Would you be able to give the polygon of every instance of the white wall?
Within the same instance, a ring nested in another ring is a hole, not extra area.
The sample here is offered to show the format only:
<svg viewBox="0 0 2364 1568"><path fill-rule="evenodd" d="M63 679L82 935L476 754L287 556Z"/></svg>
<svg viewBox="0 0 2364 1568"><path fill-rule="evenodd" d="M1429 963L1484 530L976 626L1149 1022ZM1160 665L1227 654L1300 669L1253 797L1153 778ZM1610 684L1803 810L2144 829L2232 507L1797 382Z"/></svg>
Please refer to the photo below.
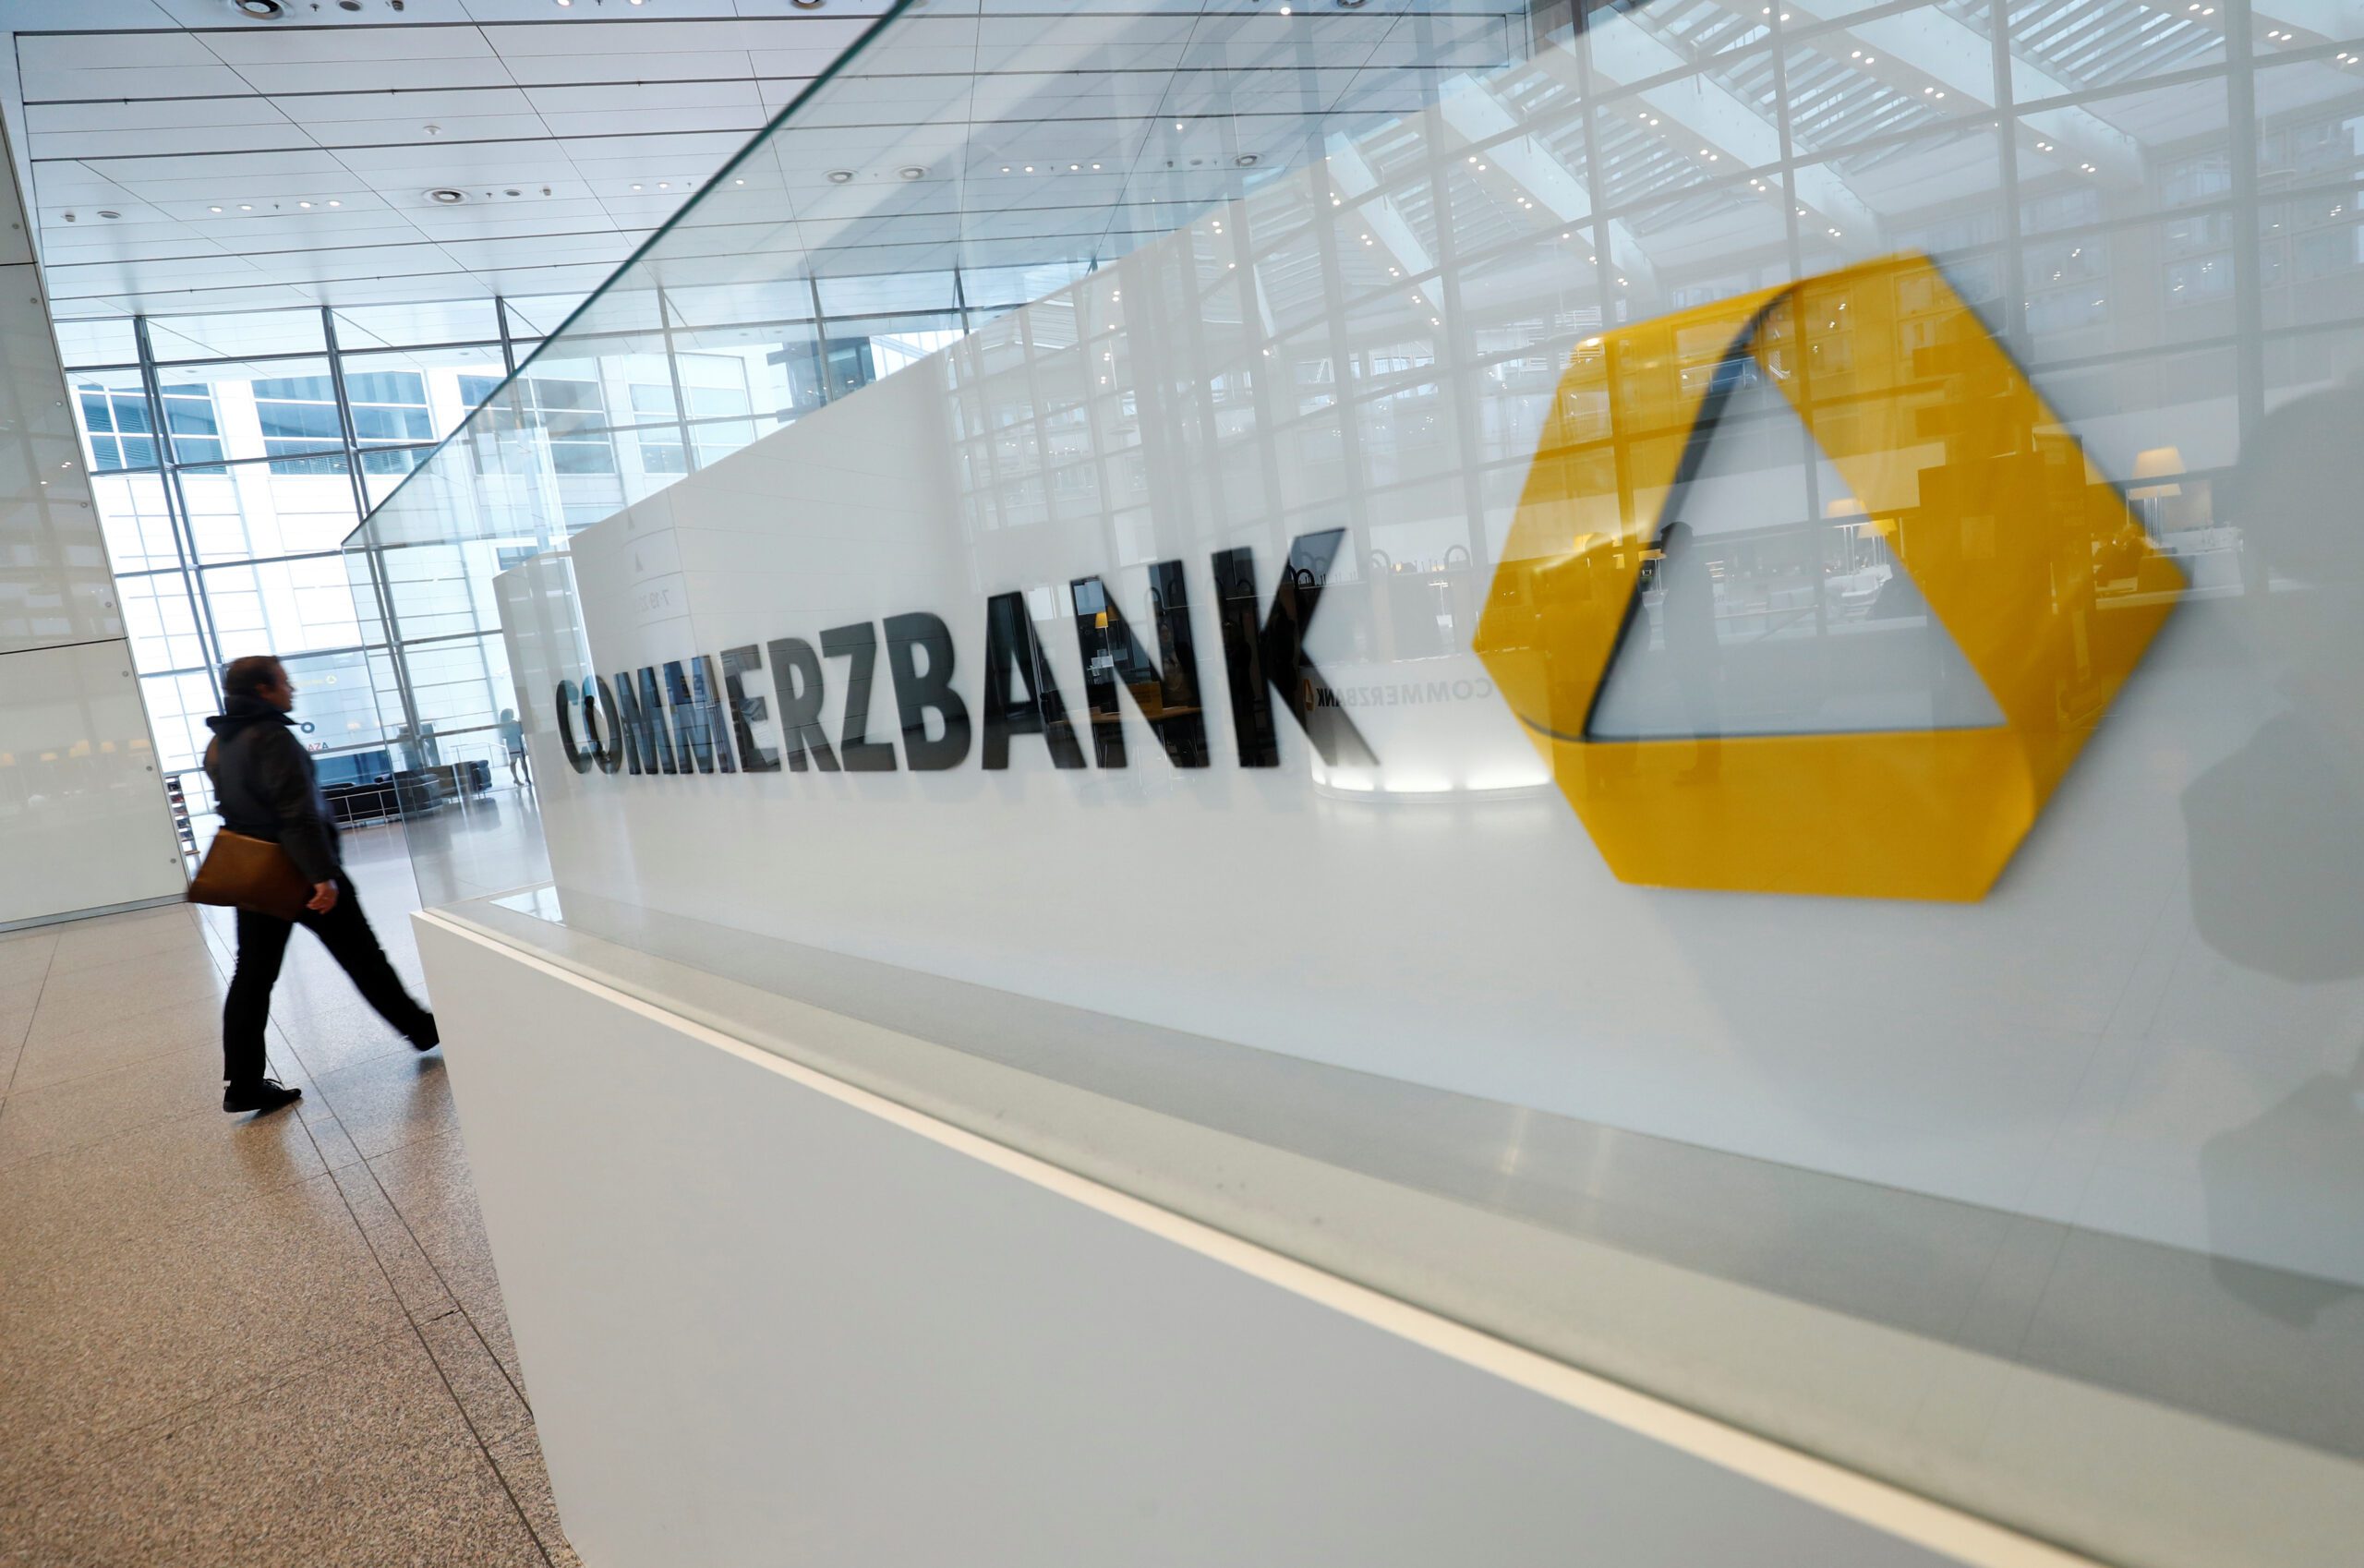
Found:
<svg viewBox="0 0 2364 1568"><path fill-rule="evenodd" d="M177 895L186 886L182 861L143 707L38 273L29 247L21 199L12 172L0 198L0 926Z"/></svg>
<svg viewBox="0 0 2364 1568"><path fill-rule="evenodd" d="M448 1042L448 1068L557 1499L571 1541L597 1568L862 1565L865 1568L1429 1568L1581 1563L1609 1568L1933 1568L1947 1562L2056 1568L2080 1561L1634 1395L1194 1225L730 1040L425 915L416 927Z"/></svg>

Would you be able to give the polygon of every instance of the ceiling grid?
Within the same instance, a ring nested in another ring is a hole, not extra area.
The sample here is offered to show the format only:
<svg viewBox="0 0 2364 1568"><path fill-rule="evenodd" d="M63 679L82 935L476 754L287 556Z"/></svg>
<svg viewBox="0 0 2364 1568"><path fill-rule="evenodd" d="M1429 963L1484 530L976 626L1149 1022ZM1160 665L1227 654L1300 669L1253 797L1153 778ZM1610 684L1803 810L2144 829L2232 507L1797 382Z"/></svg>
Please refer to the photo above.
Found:
<svg viewBox="0 0 2364 1568"><path fill-rule="evenodd" d="M585 295L597 284L885 9L884 0L827 0L812 10L765 0L366 0L358 12L296 0L279 21L246 19L223 0L0 0L0 22L12 32L5 100L55 312L61 317L245 310L334 303Z"/></svg>

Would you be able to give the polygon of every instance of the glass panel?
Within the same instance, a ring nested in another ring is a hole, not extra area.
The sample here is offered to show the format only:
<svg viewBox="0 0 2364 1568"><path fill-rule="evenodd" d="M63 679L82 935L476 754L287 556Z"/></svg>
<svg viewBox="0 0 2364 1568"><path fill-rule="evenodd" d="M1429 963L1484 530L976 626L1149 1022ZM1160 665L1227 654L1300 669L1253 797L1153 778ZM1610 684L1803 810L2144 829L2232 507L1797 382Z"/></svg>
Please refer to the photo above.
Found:
<svg viewBox="0 0 2364 1568"><path fill-rule="evenodd" d="M407 645L476 633L498 623L492 611L490 580L499 567L499 548L476 542L412 546L385 549L378 559L402 642Z"/></svg>
<svg viewBox="0 0 2364 1568"><path fill-rule="evenodd" d="M182 471L178 485L199 561L225 562L335 549L356 525L355 498L344 456L336 455L227 464Z"/></svg>
<svg viewBox="0 0 2364 1568"><path fill-rule="evenodd" d="M166 480L160 475L112 476L102 474L94 479L92 489L113 567L118 574L176 567L182 562L165 492Z"/></svg>
<svg viewBox="0 0 2364 1568"><path fill-rule="evenodd" d="M265 457L293 459L276 465L281 473L326 472L325 459L294 455L341 448L344 437L326 359L297 358L160 368L159 379L178 462L202 464Z"/></svg>
<svg viewBox="0 0 2364 1568"><path fill-rule="evenodd" d="M533 353L515 380L460 378L475 415L380 501L355 543L380 551L389 613L380 728L433 722L447 754L525 724L562 928L471 901L460 916L563 963L634 947L641 995L712 1018L716 974L963 1049L1011 1092L987 1106L923 1067L850 1050L826 1070L1405 1300L2097 1559L2184 1568L2337 1563L2364 1524L2364 1260L2350 1209L2364 971L2358 529L2346 463L2364 368L2354 53L2336 30L2225 9L1931 0L1802 12L1652 0L1552 33L1513 5L1189 17L1087 5L1072 29L1014 23L977 70L978 25L900 6L561 329L573 299L509 302ZM480 839L422 829L409 846L429 901L481 893ZM889 669L850 721L848 661L885 642ZM561 681L594 688L599 730L557 727ZM2262 32L2254 113L2225 42ZM619 728L621 691L675 728ZM919 854L931 899L877 872ZM540 863L534 826L503 866Z"/></svg>
<svg viewBox="0 0 2364 1568"><path fill-rule="evenodd" d="M669 288L665 298L676 327L719 326L731 331L765 320L808 320L814 313L814 283L803 278L780 278Z"/></svg>
<svg viewBox="0 0 2364 1568"><path fill-rule="evenodd" d="M391 770L381 747L389 738L380 724L368 653L357 648L283 657L297 698L291 713L306 749L323 754L316 763L323 786L370 779Z"/></svg>
<svg viewBox="0 0 2364 1568"><path fill-rule="evenodd" d="M410 645L404 655L422 720L436 726L447 764L467 754L489 760L500 742L492 728L500 708L510 705L507 664L496 636L452 638Z"/></svg>
<svg viewBox="0 0 2364 1568"><path fill-rule="evenodd" d="M951 344L964 335L960 317L954 312L891 317L870 317L850 320L825 320L830 395L844 395L877 379L907 368ZM693 392L694 414L702 401L711 412L722 413L719 393L702 399Z"/></svg>
<svg viewBox="0 0 2364 1568"><path fill-rule="evenodd" d="M204 751L211 737L205 719L222 710L211 673L201 670L141 675L139 681L163 772L200 773Z"/></svg>
<svg viewBox="0 0 2364 1568"><path fill-rule="evenodd" d="M2032 358L2068 359L2136 348L2162 348L2225 338L2234 331L2232 213L2219 211L2108 229L2063 231L2027 245L2020 253L2027 276L2026 334Z"/></svg>
<svg viewBox="0 0 2364 1568"><path fill-rule="evenodd" d="M724 395L744 397L748 408L770 429L825 402L826 385L817 330L811 322L771 322L677 331L672 336L686 384L694 388L736 388ZM702 398L713 407L713 392L692 392L694 416Z"/></svg>
<svg viewBox="0 0 2364 1568"><path fill-rule="evenodd" d="M953 273L943 271L848 277L822 277L816 284L822 314L828 317L862 316L956 308L959 300Z"/></svg>
<svg viewBox="0 0 2364 1568"><path fill-rule="evenodd" d="M373 507L389 494L436 450L434 446L423 445L415 447L374 449L362 453L363 475L368 505Z"/></svg>
<svg viewBox="0 0 2364 1568"><path fill-rule="evenodd" d="M364 444L391 444L439 440L449 436L481 401L483 393L506 376L506 367L497 343L465 347L344 355L344 368L358 439Z"/></svg>
<svg viewBox="0 0 2364 1568"><path fill-rule="evenodd" d="M351 646L360 643L362 634L342 553L203 568L202 585L223 649L267 650L283 654Z"/></svg>
<svg viewBox="0 0 2364 1568"><path fill-rule="evenodd" d="M966 304L971 308L1004 308L1027 303L1056 291L1089 271L1089 265L1079 260L1055 261L969 267L960 271L959 281Z"/></svg>
<svg viewBox="0 0 2364 1568"><path fill-rule="evenodd" d="M88 460L94 474L156 468L160 461L153 417L137 368L68 373L67 385L85 440ZM203 413L195 400L182 396L169 405L176 428L183 423L202 424Z"/></svg>
<svg viewBox="0 0 2364 1568"><path fill-rule="evenodd" d="M176 571L123 574L118 579L119 596L137 668L144 671L208 668L211 662L186 578Z"/></svg>

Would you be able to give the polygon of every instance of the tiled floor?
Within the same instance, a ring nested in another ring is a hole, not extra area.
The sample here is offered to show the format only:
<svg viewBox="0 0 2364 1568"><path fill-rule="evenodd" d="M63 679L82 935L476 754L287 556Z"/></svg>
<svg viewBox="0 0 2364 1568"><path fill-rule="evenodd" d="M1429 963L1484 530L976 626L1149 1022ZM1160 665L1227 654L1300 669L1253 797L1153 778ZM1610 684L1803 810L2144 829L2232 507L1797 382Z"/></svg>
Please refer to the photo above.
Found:
<svg viewBox="0 0 2364 1568"><path fill-rule="evenodd" d="M489 1568L575 1562L558 1527L439 1052L419 1057L362 1005L317 942L298 935L274 998L271 1056L276 1076L307 1091L298 1111L258 1119L220 1111L219 1009L234 958L231 925L216 912L175 907L0 935L0 1562L73 1568L440 1564ZM407 916L417 903L398 829L349 835L346 860L381 940L414 990L423 989Z"/></svg>

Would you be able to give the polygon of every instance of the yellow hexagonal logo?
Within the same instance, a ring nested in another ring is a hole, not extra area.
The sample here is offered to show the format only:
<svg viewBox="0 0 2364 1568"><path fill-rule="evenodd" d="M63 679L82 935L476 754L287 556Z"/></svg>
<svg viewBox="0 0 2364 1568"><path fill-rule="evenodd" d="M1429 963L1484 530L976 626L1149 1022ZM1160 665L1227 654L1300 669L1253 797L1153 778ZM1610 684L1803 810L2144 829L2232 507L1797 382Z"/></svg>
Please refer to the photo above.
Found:
<svg viewBox="0 0 2364 1568"><path fill-rule="evenodd" d="M1880 260L1608 332L1580 346L1560 385L1473 644L1618 879L1647 886L1857 897L1977 900L1990 888L2185 589L2185 580L2009 357L1925 256ZM1859 526L1877 537L1984 688L1983 721L1952 727L1801 732L1620 737L1598 721L1603 691L1685 502L1727 404L1742 381L1777 390L1850 492Z"/></svg>

